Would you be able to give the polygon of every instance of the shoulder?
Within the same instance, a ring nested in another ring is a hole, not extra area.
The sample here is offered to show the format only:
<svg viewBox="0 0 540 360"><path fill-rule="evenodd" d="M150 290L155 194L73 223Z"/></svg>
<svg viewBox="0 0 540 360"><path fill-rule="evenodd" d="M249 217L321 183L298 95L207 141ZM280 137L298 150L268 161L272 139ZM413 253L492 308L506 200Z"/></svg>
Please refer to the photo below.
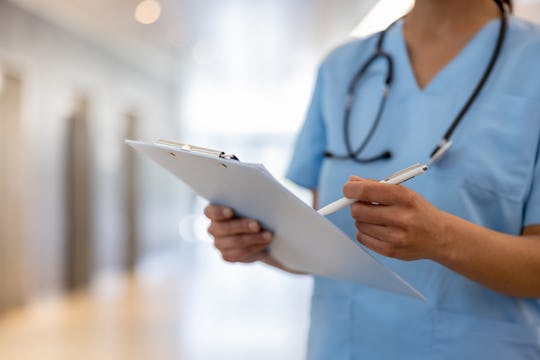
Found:
<svg viewBox="0 0 540 360"><path fill-rule="evenodd" d="M501 91L532 100L536 103L540 103L540 88L538 85L540 82L540 68L538 65L538 59L540 59L540 26L519 18L512 16L509 19L507 38L506 38L500 65L501 72L500 79Z"/></svg>
<svg viewBox="0 0 540 360"><path fill-rule="evenodd" d="M540 25L529 21L519 17L510 14L509 19L509 26L510 30L522 36L536 37L540 35Z"/></svg>
<svg viewBox="0 0 540 360"><path fill-rule="evenodd" d="M509 21L509 25L508 40L513 50L524 51L533 53L540 56L540 25L532 23L526 20L514 16L510 16Z"/></svg>

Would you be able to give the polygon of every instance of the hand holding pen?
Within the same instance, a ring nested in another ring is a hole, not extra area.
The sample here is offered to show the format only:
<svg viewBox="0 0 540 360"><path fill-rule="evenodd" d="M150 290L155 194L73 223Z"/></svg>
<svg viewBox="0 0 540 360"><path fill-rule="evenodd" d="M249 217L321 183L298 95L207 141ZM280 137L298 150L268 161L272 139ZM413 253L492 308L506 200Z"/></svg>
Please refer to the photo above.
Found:
<svg viewBox="0 0 540 360"><path fill-rule="evenodd" d="M384 179L380 181L380 183L393 184L398 185L423 173L428 169L428 165L423 165L418 163L413 165L390 175ZM344 197L329 204L318 210L318 213L324 216L331 214L354 203L358 199L351 199Z"/></svg>
<svg viewBox="0 0 540 360"><path fill-rule="evenodd" d="M426 171L423 165L417 165L392 175L380 182L353 177L344 185L343 192L344 196L349 199L354 199L350 207L350 215L356 229L356 239L366 247L384 256L404 260L430 259L436 261L444 257L447 250L445 240L441 235L448 231L448 227L452 220L450 215L438 209L419 194L408 187L400 186L389 186L388 183L398 184Z"/></svg>

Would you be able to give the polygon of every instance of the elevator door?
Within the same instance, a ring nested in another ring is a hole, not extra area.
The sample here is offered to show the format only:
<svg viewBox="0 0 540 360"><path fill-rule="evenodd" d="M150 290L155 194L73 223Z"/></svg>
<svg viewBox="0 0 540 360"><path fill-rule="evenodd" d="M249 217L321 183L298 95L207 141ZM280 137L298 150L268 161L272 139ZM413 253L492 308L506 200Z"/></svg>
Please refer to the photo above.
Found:
<svg viewBox="0 0 540 360"><path fill-rule="evenodd" d="M23 140L21 126L22 83L17 73L6 72L0 72L0 193L0 311L19 305L24 301L27 290L26 272L28 263L25 254L25 246L24 225L25 213L23 208L24 200L24 188L25 178L23 172L25 162Z"/></svg>
<svg viewBox="0 0 540 360"><path fill-rule="evenodd" d="M139 207L139 201L137 185L138 185L137 179L138 169L137 165L138 161L138 157L132 148L124 147L125 157L124 182L123 186L124 190L124 203L126 226L126 236L124 260L124 265L127 270L131 271L135 270L140 254L140 242L138 229ZM138 139L138 118L135 114L130 112L124 116L125 128L124 138L129 139Z"/></svg>
<svg viewBox="0 0 540 360"><path fill-rule="evenodd" d="M92 219L91 214L91 150L88 117L88 102L85 97L81 97L76 100L73 113L68 120L67 127L66 176L66 286L67 290L75 290L88 285L91 279L93 270L93 252L91 228Z"/></svg>

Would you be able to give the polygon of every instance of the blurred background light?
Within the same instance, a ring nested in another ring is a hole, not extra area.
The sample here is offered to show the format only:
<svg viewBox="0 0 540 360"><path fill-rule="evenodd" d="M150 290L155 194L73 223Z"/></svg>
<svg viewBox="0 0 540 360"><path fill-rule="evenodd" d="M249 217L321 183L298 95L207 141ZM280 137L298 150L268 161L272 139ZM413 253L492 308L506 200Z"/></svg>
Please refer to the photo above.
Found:
<svg viewBox="0 0 540 360"><path fill-rule="evenodd" d="M155 22L159 19L161 12L161 4L156 0L142 0L136 7L134 16L137 21L143 24L151 24Z"/></svg>
<svg viewBox="0 0 540 360"><path fill-rule="evenodd" d="M195 64L203 66L212 64L216 59L216 55L215 50L211 43L207 41L201 40L196 43L193 47L192 52L192 59Z"/></svg>
<svg viewBox="0 0 540 360"><path fill-rule="evenodd" d="M170 25L167 31L167 39L170 45L176 48L180 48L188 45L190 41L191 33L189 26L184 22L179 21Z"/></svg>
<svg viewBox="0 0 540 360"><path fill-rule="evenodd" d="M392 0L380 0L351 32L351 36L361 38L382 30L388 26L393 21L405 15L414 4L414 0L402 0L398 1Z"/></svg>

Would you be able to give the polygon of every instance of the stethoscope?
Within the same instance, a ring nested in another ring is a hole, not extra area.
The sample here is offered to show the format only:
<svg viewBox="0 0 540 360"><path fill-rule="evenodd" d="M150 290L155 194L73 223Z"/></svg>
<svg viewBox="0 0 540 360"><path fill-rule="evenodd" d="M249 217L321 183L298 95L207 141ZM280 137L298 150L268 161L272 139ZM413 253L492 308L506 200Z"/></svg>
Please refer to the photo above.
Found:
<svg viewBox="0 0 540 360"><path fill-rule="evenodd" d="M393 156L391 150L386 150L377 155L361 159L360 155L369 143L375 132L380 122L387 100L393 80L393 60L390 54L383 50L383 45L385 36L388 31L400 18L379 34L374 54L361 66L354 76L348 88L345 106L343 135L347 153L346 155L339 155L326 151L324 155L327 158L346 160L350 159L358 163L368 163L380 160L389 159ZM355 149L352 147L349 136L350 120L351 111L357 87L360 81L372 64L379 59L385 60L387 71L384 80L385 86L376 116L372 126L367 135L359 146ZM507 13L504 5L501 0L495 0L501 11L499 31L497 41L489 62L481 78L468 99L444 135L439 143L434 149L430 155L430 164L439 158L448 150L452 143L450 139L455 130L477 98L491 74L495 64L499 57L503 45L507 30Z"/></svg>

